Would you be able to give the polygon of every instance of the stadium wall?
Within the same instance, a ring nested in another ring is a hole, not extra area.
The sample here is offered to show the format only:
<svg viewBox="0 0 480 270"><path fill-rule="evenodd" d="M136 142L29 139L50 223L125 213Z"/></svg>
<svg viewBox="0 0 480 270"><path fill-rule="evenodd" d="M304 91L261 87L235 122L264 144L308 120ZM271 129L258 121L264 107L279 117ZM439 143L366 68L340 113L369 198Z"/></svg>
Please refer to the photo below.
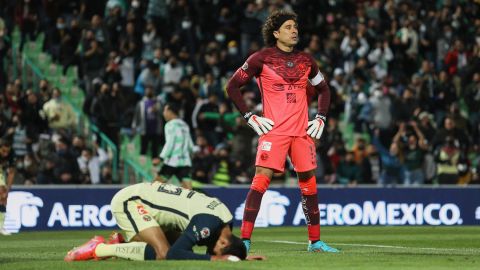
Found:
<svg viewBox="0 0 480 270"><path fill-rule="evenodd" d="M432 225L437 226L480 225L480 187L472 187L430 188L318 188L321 225L334 225L345 226L360 225L364 226L373 225ZM104 229L117 227L110 211L110 200L122 186L86 187L63 187L49 187L15 188L9 193L5 226L8 231L13 232L39 230ZM302 226L305 222L300 199L300 191L296 188L271 188L264 196L261 209L256 222L256 227L281 226ZM239 227L242 217L244 199L248 191L247 187L219 188L203 188L204 193L217 197L227 205L234 215L234 225Z"/></svg>

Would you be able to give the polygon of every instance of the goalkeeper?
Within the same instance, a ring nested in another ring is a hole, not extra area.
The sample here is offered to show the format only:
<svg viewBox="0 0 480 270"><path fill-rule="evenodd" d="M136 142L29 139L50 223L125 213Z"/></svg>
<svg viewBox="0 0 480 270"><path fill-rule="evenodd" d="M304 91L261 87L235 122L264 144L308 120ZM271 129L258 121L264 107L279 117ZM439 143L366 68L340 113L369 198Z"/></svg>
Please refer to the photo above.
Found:
<svg viewBox="0 0 480 270"><path fill-rule="evenodd" d="M286 156L290 157L298 177L302 198L302 204L308 227L308 251L317 252L337 252L337 250L328 246L320 240L320 234L319 213L315 173L316 165L316 153L314 139L320 139L325 125L326 117L330 101L330 91L327 83L313 58L307 53L293 49L299 40L297 16L294 12L280 11L275 11L267 19L262 30L264 41L268 47L251 55L242 66L237 70L229 81L227 87L227 93L247 122L260 136L257 149L255 174L246 201L241 231L241 235L248 250L251 244L250 240L263 195L268 187L274 172L283 172ZM253 78L255 77L262 95L263 115L256 115L249 111L239 89ZM318 111L316 117L308 122L308 106L307 91L308 87L313 87L319 95L318 100Z"/></svg>

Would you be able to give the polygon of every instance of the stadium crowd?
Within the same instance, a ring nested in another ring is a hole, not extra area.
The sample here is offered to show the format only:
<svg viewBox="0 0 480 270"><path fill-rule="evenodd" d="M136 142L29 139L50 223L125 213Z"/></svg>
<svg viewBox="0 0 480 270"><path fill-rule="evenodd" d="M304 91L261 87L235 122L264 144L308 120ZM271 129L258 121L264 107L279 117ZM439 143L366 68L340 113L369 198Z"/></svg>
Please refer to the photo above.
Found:
<svg viewBox="0 0 480 270"><path fill-rule="evenodd" d="M162 108L166 102L176 103L182 108L181 116L190 126L195 145L193 160L193 178L201 182L222 185L248 182L253 172L256 135L228 100L224 90L227 80L251 53L263 47L260 27L270 12L276 9L294 10L299 15L300 43L298 48L312 54L329 82L332 96L326 130L318 144L317 180L321 183L349 185L365 184L402 185L479 183L480 147L480 1L453 0L428 1L374 0L365 1L249 0L225 1L203 0L84 0L80 1L0 0L0 62L11 56L10 36L16 25L21 31L19 50L25 49L24 44L42 32L45 36L43 47L65 69L77 67L86 96L83 110L116 145L120 144L120 136L141 135L141 154L156 157L164 142ZM38 93L23 88L20 79L14 80L3 66L0 70L0 130L2 139L11 141L19 175L16 184L81 183L111 183L111 173L101 165L108 161L105 151L74 132L75 119L61 97L62 89L51 88L46 80L40 81ZM242 91L252 110L260 111L260 92L253 82ZM316 112L315 98L312 97L311 116ZM353 135L349 138L344 130L350 130Z"/></svg>

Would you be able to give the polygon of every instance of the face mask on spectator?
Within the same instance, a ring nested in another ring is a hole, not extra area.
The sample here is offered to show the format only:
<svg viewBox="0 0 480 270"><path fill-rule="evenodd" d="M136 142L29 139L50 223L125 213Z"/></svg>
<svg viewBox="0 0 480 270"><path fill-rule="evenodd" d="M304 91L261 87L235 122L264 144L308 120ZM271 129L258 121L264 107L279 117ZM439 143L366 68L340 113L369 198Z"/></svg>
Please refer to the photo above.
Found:
<svg viewBox="0 0 480 270"><path fill-rule="evenodd" d="M26 168L30 166L31 164L32 166L32 164L31 160L24 160L23 166Z"/></svg>
<svg viewBox="0 0 480 270"><path fill-rule="evenodd" d="M189 29L191 26L191 21L185 20L183 21L182 22L182 28L185 29Z"/></svg>
<svg viewBox="0 0 480 270"><path fill-rule="evenodd" d="M57 25L57 29L61 30L65 28L65 24L61 23L57 23L56 27Z"/></svg>
<svg viewBox="0 0 480 270"><path fill-rule="evenodd" d="M231 55L236 55L238 52L238 48L236 47L229 47L228 49L228 53Z"/></svg>
<svg viewBox="0 0 480 270"><path fill-rule="evenodd" d="M215 40L218 42L222 43L224 42L226 38L224 34L216 34L215 36Z"/></svg>
<svg viewBox="0 0 480 270"><path fill-rule="evenodd" d="M133 8L138 8L140 6L140 2L138 1L132 1L131 5L132 5Z"/></svg>

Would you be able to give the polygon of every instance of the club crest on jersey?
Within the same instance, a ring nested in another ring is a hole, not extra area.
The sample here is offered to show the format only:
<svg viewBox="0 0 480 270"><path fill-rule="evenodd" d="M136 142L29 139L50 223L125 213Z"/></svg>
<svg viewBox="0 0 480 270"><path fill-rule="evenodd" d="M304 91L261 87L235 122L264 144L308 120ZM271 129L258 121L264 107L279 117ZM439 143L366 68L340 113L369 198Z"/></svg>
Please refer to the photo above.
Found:
<svg viewBox="0 0 480 270"><path fill-rule="evenodd" d="M200 232L200 235L202 239L205 239L209 237L210 235L210 229L208 227L204 227Z"/></svg>
<svg viewBox="0 0 480 270"><path fill-rule="evenodd" d="M292 68L294 65L294 63L290 61L287 61L286 63L287 67Z"/></svg>
<svg viewBox="0 0 480 270"><path fill-rule="evenodd" d="M263 141L261 146L261 150L267 151L271 151L272 143L267 141Z"/></svg>
<svg viewBox="0 0 480 270"><path fill-rule="evenodd" d="M147 209L146 211L143 205L137 205L137 210L140 215L144 215L148 214L148 213Z"/></svg>
<svg viewBox="0 0 480 270"><path fill-rule="evenodd" d="M241 69L245 71L249 68L247 67L249 67L247 62L246 62L242 65Z"/></svg>

